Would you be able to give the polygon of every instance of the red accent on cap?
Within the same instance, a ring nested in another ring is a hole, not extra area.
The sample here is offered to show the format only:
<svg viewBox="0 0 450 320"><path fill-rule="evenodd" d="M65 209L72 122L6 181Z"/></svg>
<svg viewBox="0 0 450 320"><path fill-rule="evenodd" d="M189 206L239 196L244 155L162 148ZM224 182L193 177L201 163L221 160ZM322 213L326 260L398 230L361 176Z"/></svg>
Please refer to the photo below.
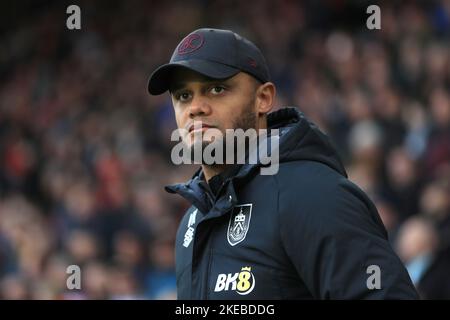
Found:
<svg viewBox="0 0 450 320"><path fill-rule="evenodd" d="M182 55L190 53L195 51L199 49L204 43L204 39L202 35L194 33L187 36L180 44L178 48L178 54Z"/></svg>

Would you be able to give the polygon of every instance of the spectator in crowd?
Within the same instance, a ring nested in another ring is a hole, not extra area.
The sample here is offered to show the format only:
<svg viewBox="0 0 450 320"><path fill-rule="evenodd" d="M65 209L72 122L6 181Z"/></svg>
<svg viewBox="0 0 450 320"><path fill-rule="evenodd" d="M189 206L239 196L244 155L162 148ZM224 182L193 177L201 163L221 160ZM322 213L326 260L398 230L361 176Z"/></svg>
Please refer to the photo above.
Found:
<svg viewBox="0 0 450 320"><path fill-rule="evenodd" d="M447 275L450 267L450 261L447 256L440 254L438 234L433 224L428 220L423 217L411 217L402 225L398 240L398 251L400 256L406 264L407 269L413 282L422 298L427 299L450 299L450 280Z"/></svg>

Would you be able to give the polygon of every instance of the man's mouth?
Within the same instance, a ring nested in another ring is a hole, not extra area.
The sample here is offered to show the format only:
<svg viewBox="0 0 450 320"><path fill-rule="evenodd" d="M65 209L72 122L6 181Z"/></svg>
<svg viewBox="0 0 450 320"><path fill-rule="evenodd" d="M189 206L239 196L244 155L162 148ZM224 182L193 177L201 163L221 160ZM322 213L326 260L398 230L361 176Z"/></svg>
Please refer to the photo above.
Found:
<svg viewBox="0 0 450 320"><path fill-rule="evenodd" d="M197 124L191 124L188 129L189 133L197 131L204 131L211 128L213 128L215 127L207 124L203 124L203 122L201 125Z"/></svg>

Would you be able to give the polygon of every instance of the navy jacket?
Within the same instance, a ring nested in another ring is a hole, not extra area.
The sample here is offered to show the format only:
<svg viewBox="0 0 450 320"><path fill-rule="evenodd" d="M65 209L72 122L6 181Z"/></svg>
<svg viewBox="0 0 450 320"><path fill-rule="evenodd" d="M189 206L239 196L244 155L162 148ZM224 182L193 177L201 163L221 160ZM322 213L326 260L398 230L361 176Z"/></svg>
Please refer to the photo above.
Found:
<svg viewBox="0 0 450 320"><path fill-rule="evenodd" d="M181 221L177 234L176 245L176 266L178 299L416 299L418 296L405 268L389 244L386 231L374 205L360 189L347 179L346 172L328 138L295 108L284 108L268 115L268 127L280 129L279 159L281 164L276 175L260 175L260 164L247 164L234 167L225 174L210 180L210 185L206 184L200 169L188 183L165 187L168 192L180 194L192 204Z"/></svg>

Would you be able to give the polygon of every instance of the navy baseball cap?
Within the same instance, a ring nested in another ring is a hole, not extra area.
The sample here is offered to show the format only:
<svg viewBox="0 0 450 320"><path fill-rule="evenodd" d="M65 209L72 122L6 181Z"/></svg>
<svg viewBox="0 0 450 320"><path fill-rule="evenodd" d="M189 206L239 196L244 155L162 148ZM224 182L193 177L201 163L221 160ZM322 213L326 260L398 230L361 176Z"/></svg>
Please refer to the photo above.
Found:
<svg viewBox="0 0 450 320"><path fill-rule="evenodd" d="M213 79L224 79L233 76L242 71L251 75L263 83L270 81L269 71L265 60L261 52L252 42L237 34L229 30L203 28L193 31L180 42L174 51L169 63L163 65L157 68L151 75L148 82L148 92L153 95L158 95L163 93L169 89L173 70L177 68L186 68Z"/></svg>

